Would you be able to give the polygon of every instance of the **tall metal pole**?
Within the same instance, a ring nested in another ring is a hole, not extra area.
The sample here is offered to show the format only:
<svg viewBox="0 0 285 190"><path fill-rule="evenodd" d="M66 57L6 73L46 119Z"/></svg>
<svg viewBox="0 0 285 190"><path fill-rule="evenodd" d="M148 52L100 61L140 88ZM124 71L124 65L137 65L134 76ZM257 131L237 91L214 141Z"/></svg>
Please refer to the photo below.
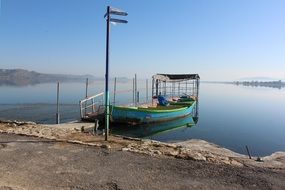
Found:
<svg viewBox="0 0 285 190"><path fill-rule="evenodd" d="M193 79L192 84L192 95L195 96L195 81Z"/></svg>
<svg viewBox="0 0 285 190"><path fill-rule="evenodd" d="M167 92L166 91L166 80L165 82L164 80L163 85L164 96L166 96Z"/></svg>
<svg viewBox="0 0 285 190"><path fill-rule="evenodd" d="M59 96L60 84L61 83L57 82L57 104L56 119L56 124L59 124L60 123L60 119L59 106Z"/></svg>
<svg viewBox="0 0 285 190"><path fill-rule="evenodd" d="M137 94L137 76L135 73L135 106L136 106L138 101Z"/></svg>
<svg viewBox="0 0 285 190"><path fill-rule="evenodd" d="M115 76L114 82L114 86L113 99L113 103L115 106L116 96L116 78Z"/></svg>
<svg viewBox="0 0 285 190"><path fill-rule="evenodd" d="M185 84L186 88L185 86L186 90L185 91L186 95L188 95L187 90L187 80Z"/></svg>
<svg viewBox="0 0 285 190"><path fill-rule="evenodd" d="M151 91L152 95L151 99L152 97L152 106L154 103L154 99L153 101L154 97L154 77L152 77L152 93Z"/></svg>
<svg viewBox="0 0 285 190"><path fill-rule="evenodd" d="M88 95L88 88L89 82L87 77L86 79L86 87L85 96L87 99Z"/></svg>
<svg viewBox="0 0 285 190"><path fill-rule="evenodd" d="M174 83L172 83L172 96L171 96L173 100L174 94Z"/></svg>
<svg viewBox="0 0 285 190"><path fill-rule="evenodd" d="M146 103L148 103L148 79L146 79Z"/></svg>
<svg viewBox="0 0 285 190"><path fill-rule="evenodd" d="M132 88L133 92L133 105L135 105L135 79L133 77L133 90Z"/></svg>
<svg viewBox="0 0 285 190"><path fill-rule="evenodd" d="M88 96L88 85L89 81L88 83L88 78L86 78L86 87L85 91L86 89L85 94L85 98L89 97ZM86 116L87 108L87 100L85 103L85 110L84 108L85 112L85 116ZM92 106L93 106L93 105L92 104Z"/></svg>
<svg viewBox="0 0 285 190"><path fill-rule="evenodd" d="M109 119L110 115L109 104L109 87L108 89L109 81L109 42L110 24L110 6L108 6L107 9L107 18L106 22L107 26L106 37L106 65L105 82L105 138L106 142L108 140L109 132Z"/></svg>
<svg viewBox="0 0 285 190"><path fill-rule="evenodd" d="M200 81L199 80L201 79L198 79L200 78L196 79L197 86L196 97L197 101L196 99L197 102L196 105L196 115L198 118L199 112L199 85Z"/></svg>
<svg viewBox="0 0 285 190"><path fill-rule="evenodd" d="M180 81L178 84L178 95L180 98Z"/></svg>
<svg viewBox="0 0 285 190"><path fill-rule="evenodd" d="M159 94L157 93L159 93L158 88L159 88L158 79L156 79L155 82L156 93L156 97L158 97Z"/></svg>

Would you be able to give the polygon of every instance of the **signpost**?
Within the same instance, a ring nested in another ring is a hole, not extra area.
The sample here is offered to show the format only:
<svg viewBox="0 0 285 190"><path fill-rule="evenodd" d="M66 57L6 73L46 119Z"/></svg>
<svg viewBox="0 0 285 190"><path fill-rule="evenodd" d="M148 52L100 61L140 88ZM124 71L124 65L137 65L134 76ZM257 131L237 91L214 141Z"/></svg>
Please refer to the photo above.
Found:
<svg viewBox="0 0 285 190"><path fill-rule="evenodd" d="M127 13L118 9L107 6L107 11L105 15L104 14L104 18L106 18L107 29L106 32L106 64L105 83L105 138L106 142L108 140L109 132L110 113L109 86L109 40L110 26L110 22L119 23L126 23L129 21L119 19L111 18L111 15L116 15L125 16L129 15Z"/></svg>

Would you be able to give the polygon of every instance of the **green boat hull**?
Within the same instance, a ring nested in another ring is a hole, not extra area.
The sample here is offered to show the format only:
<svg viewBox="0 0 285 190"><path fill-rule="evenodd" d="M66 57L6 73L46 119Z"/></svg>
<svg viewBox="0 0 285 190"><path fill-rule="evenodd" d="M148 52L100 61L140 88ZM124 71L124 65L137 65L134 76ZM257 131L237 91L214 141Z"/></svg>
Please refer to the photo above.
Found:
<svg viewBox="0 0 285 190"><path fill-rule="evenodd" d="M184 117L190 115L191 115L192 112L196 102L192 101L193 102L186 104L188 105L177 105L163 106L159 106L155 108L149 107L148 108L132 107L111 106L111 121L114 122L120 123L135 124L140 124L155 123L168 121Z"/></svg>

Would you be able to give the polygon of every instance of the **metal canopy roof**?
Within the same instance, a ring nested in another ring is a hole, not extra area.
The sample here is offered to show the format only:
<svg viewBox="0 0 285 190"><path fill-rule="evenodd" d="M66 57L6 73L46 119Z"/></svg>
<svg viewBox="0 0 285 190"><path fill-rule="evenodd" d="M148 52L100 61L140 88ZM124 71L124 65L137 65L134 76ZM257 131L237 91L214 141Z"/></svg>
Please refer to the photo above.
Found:
<svg viewBox="0 0 285 190"><path fill-rule="evenodd" d="M200 79L199 75L197 74L157 74L153 76L153 79L157 79L163 81L172 81L187 80L191 80Z"/></svg>

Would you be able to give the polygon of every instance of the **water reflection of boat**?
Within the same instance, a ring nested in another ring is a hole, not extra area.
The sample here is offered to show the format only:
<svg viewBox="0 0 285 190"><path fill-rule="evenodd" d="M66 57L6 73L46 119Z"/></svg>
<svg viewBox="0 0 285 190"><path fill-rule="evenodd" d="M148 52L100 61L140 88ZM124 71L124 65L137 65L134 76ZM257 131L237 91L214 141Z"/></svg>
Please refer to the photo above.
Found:
<svg viewBox="0 0 285 190"><path fill-rule="evenodd" d="M112 132L116 134L134 137L140 138L150 136L159 133L177 129L178 128L187 127L191 127L195 125L198 121L198 117L194 117L190 115L190 116L185 117L170 121L169 122L161 123L147 124L134 126L130 125L125 125L113 124L111 127Z"/></svg>

